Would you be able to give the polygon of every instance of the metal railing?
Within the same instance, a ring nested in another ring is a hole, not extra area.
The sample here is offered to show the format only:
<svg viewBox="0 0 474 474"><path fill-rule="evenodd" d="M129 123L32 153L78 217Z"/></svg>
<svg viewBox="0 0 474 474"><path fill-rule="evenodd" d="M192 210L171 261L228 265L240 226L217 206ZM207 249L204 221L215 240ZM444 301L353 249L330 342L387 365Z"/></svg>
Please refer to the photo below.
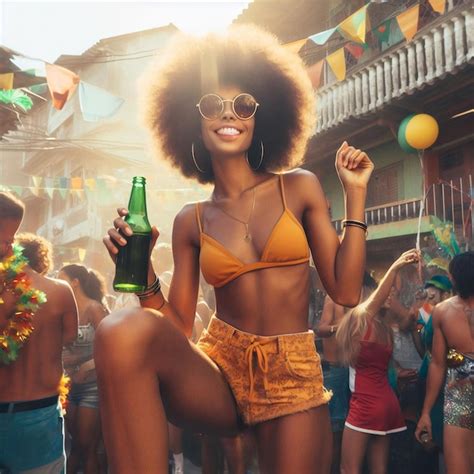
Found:
<svg viewBox="0 0 474 474"><path fill-rule="evenodd" d="M441 220L453 223L456 234L464 240L473 238L473 205L474 191L472 174L445 181L441 180L427 189L425 197L425 205L421 216L435 216ZM365 209L365 220L369 226L393 223L419 217L422 198L393 202ZM335 220L333 223L338 233L342 231L342 220Z"/></svg>

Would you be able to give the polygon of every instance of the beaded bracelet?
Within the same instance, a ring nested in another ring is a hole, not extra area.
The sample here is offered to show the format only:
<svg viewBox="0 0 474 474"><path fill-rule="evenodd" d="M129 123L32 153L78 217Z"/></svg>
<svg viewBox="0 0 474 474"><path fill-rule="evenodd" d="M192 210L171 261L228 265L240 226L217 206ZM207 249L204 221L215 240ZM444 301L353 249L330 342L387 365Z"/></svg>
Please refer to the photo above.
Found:
<svg viewBox="0 0 474 474"><path fill-rule="evenodd" d="M144 299L155 295L161 290L161 286L159 278L155 274L155 279L153 283L146 288L144 292L136 293L139 299Z"/></svg>

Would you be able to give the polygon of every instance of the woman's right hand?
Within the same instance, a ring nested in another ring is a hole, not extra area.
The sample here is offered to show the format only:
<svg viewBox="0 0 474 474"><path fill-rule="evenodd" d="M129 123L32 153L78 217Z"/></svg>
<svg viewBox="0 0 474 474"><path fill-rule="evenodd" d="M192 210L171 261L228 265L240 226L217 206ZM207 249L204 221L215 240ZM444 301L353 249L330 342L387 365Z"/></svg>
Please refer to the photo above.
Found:
<svg viewBox="0 0 474 474"><path fill-rule="evenodd" d="M410 249L402 254L392 265L392 269L397 270L401 268L406 265L419 262L420 256L420 252L416 249Z"/></svg>
<svg viewBox="0 0 474 474"><path fill-rule="evenodd" d="M113 222L114 227L109 229L106 236L103 238L103 242L113 262L115 263L119 249L127 244L127 242L124 236L130 236L134 233L123 217L128 215L128 210L124 208L118 208L117 212L119 216ZM150 255L155 245L159 235L158 229L154 226L152 226L152 230L150 246Z"/></svg>

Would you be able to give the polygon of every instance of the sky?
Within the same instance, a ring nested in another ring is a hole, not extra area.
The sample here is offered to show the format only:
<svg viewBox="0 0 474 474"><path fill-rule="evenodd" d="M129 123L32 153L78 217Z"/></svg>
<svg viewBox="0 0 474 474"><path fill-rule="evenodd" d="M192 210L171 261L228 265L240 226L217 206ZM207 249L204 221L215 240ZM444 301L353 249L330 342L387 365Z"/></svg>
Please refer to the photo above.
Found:
<svg viewBox="0 0 474 474"><path fill-rule="evenodd" d="M48 62L53 62L62 54L79 55L101 39L109 37L166 25L173 22L180 30L195 34L225 29L247 6L249 1L226 0L196 1L139 1L135 2L104 0L99 2L90 0L73 1L69 0L49 1L32 0L28 1L16 0L0 0L0 44L8 47L22 54Z"/></svg>

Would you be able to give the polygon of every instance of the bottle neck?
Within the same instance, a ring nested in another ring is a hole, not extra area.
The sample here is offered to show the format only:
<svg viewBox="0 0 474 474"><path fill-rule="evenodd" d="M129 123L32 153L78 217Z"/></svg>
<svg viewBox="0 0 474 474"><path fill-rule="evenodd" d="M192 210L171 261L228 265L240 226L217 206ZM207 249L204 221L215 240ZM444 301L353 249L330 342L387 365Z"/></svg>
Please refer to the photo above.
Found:
<svg viewBox="0 0 474 474"><path fill-rule="evenodd" d="M147 215L146 200L145 185L141 183L134 183L132 189L130 198L128 208L130 214Z"/></svg>

